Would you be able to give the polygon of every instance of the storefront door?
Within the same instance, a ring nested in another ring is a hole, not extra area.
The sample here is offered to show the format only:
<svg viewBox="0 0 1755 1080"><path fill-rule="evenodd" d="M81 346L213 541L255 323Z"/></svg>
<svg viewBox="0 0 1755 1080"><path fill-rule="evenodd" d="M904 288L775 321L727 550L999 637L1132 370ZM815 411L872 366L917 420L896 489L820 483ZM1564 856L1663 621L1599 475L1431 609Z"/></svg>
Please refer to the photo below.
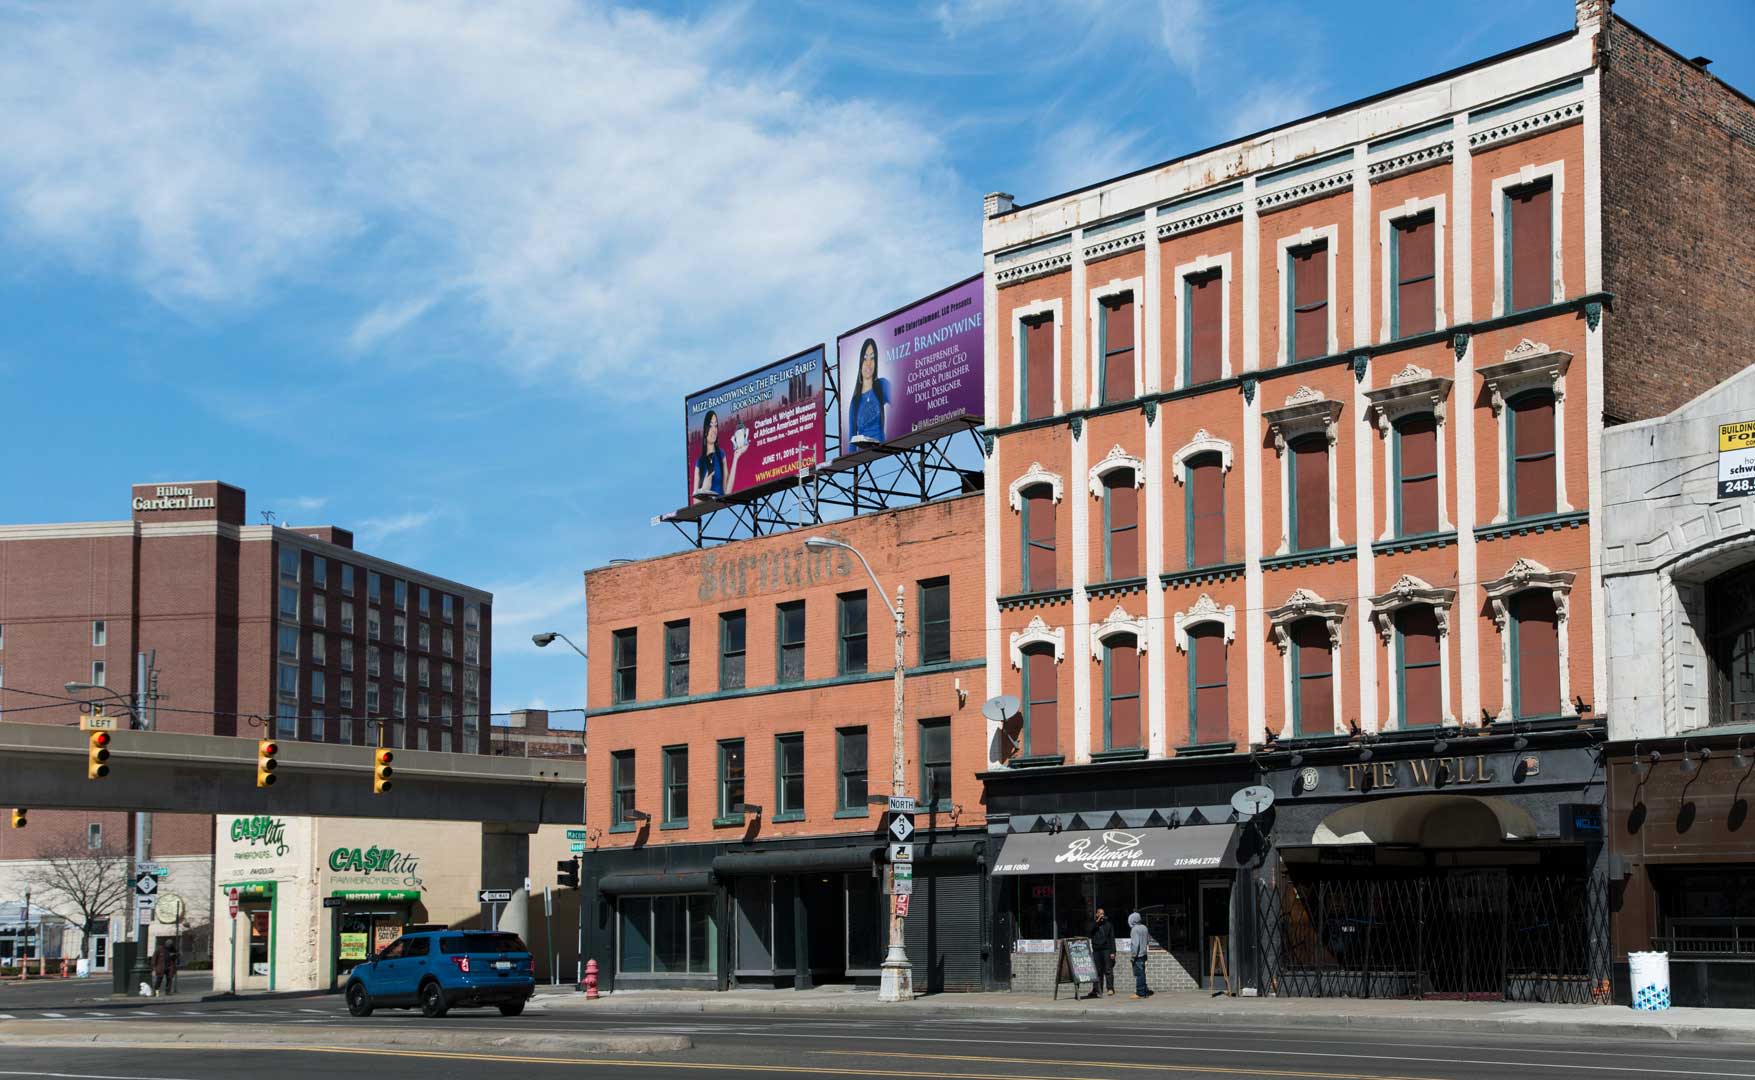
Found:
<svg viewBox="0 0 1755 1080"><path fill-rule="evenodd" d="M408 921L408 908L385 909L350 906L335 911L335 936L330 988L335 989L356 965L366 961L401 936Z"/></svg>
<svg viewBox="0 0 1755 1080"><path fill-rule="evenodd" d="M1232 882L1221 880L1205 880L1200 883L1200 970L1204 987L1212 988L1213 955L1216 944L1223 951L1228 973L1230 960L1229 947L1231 895Z"/></svg>
<svg viewBox="0 0 1755 1080"><path fill-rule="evenodd" d="M98 933L93 935L89 952L92 970L103 972L109 971L110 965L109 937L107 933Z"/></svg>
<svg viewBox="0 0 1755 1080"><path fill-rule="evenodd" d="M236 987L246 990L267 990L272 988L273 942L274 925L271 905L266 902L241 904L239 917L243 939L234 957Z"/></svg>

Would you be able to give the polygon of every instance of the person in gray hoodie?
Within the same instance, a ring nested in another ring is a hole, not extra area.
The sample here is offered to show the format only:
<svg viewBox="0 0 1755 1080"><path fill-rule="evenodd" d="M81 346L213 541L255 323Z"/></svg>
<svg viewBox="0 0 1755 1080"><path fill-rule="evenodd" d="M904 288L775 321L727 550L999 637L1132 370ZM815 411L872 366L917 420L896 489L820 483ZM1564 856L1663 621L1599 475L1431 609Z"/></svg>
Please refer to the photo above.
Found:
<svg viewBox="0 0 1755 1080"><path fill-rule="evenodd" d="M1147 984L1146 972L1147 956L1150 940L1148 932L1139 913L1134 911L1128 918L1131 962L1135 979L1135 998L1149 997L1152 993Z"/></svg>

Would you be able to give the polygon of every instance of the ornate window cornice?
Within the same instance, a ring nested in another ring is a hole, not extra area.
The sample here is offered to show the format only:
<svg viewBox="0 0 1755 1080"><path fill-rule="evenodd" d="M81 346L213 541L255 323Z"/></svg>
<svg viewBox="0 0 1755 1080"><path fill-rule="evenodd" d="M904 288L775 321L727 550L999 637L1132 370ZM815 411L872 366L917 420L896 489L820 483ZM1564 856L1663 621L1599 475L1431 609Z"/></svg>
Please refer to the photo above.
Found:
<svg viewBox="0 0 1755 1080"><path fill-rule="evenodd" d="M1449 633L1449 612L1455 600L1457 590L1436 588L1415 575L1403 575L1386 592L1369 598L1372 616L1377 623L1379 633L1386 645L1392 640L1394 629L1394 615L1399 609L1416 606L1429 606L1434 609L1438 631L1441 637Z"/></svg>
<svg viewBox="0 0 1755 1080"><path fill-rule="evenodd" d="M1493 415L1498 416L1502 411L1506 401L1524 391L1539 388L1551 389L1557 402L1564 398L1564 377L1573 355L1526 338L1505 354L1505 360L1476 368L1490 392Z"/></svg>
<svg viewBox="0 0 1755 1080"><path fill-rule="evenodd" d="M1262 415L1268 423L1277 454L1283 455L1288 444L1303 436L1319 432L1324 433L1330 446L1334 445L1338 435L1337 422L1344 405L1339 401L1327 399L1323 392L1302 385L1297 391L1287 397L1283 407L1264 411Z"/></svg>
<svg viewBox="0 0 1755 1080"><path fill-rule="evenodd" d="M1387 436L1394 422L1410 414L1431 413L1439 423L1445 422L1447 401L1453 379L1435 375L1431 371L1410 362L1383 387L1365 390L1364 395L1369 401L1368 414L1373 415L1382 434Z"/></svg>
<svg viewBox="0 0 1755 1080"><path fill-rule="evenodd" d="M1231 469L1233 460L1233 448L1230 442L1212 435L1206 429L1202 428L1197 430L1191 440L1175 452L1172 457L1174 478L1177 483L1185 483L1185 467L1188 459L1199 454L1215 452L1220 455L1222 470L1227 472Z"/></svg>
<svg viewBox="0 0 1755 1080"><path fill-rule="evenodd" d="M1117 443L1106 456L1089 469L1089 484L1092 496L1096 498L1102 498L1104 487L1104 479L1108 473L1122 469L1132 470L1133 486L1137 488L1142 487L1144 480L1142 460L1125 452L1121 446Z"/></svg>
<svg viewBox="0 0 1755 1080"><path fill-rule="evenodd" d="M1065 653L1065 629L1058 627L1050 628L1039 614L1021 631L1015 631L1010 635L1009 644L1012 664L1015 669L1023 669L1023 649L1035 645L1045 645L1051 648L1056 663L1063 661Z"/></svg>
<svg viewBox="0 0 1755 1080"><path fill-rule="evenodd" d="M1503 634L1507 625L1510 598L1520 592L1533 589L1545 589L1552 592L1558 620L1563 626L1568 618L1568 596L1576 576L1574 572L1556 572L1531 559L1519 558L1502 577L1483 583L1483 588L1491 603L1493 619L1498 630Z"/></svg>
<svg viewBox="0 0 1755 1080"><path fill-rule="evenodd" d="M1090 630L1093 655L1101 660L1104 647L1109 638L1119 636L1131 636L1135 639L1136 647L1142 653L1147 650L1147 626L1145 618L1130 616L1119 602L1107 617L1091 626Z"/></svg>
<svg viewBox="0 0 1755 1080"><path fill-rule="evenodd" d="M1218 623L1224 627L1224 641L1228 644L1235 640L1235 605L1219 607L1209 594L1203 592L1194 604L1186 611L1174 613L1173 622L1176 649L1182 652L1188 652L1188 627L1206 623Z"/></svg>
<svg viewBox="0 0 1755 1080"><path fill-rule="evenodd" d="M1009 487L1009 502L1012 509L1021 513L1023 498L1022 493L1029 488L1040 485L1046 485L1050 488L1052 500L1057 503L1061 501L1063 496L1063 482L1060 475L1046 471L1039 461L1033 461L1023 474L1016 478Z"/></svg>
<svg viewBox="0 0 1755 1080"><path fill-rule="evenodd" d="M1285 603L1268 611L1267 615L1276 645L1282 655L1286 654L1290 645L1291 625L1307 617L1320 617L1327 623L1332 649L1341 645L1341 628L1348 608L1344 601L1325 602L1316 592L1299 587L1290 595Z"/></svg>

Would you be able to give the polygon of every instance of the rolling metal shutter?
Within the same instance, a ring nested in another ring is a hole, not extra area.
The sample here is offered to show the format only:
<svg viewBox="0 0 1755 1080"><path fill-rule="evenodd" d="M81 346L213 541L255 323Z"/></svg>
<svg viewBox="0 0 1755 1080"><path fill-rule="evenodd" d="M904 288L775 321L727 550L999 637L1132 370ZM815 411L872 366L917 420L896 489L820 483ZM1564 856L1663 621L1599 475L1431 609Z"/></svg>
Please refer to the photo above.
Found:
<svg viewBox="0 0 1755 1080"><path fill-rule="evenodd" d="M912 968L916 992L979 991L983 989L982 944L988 937L984 923L986 879L979 862L954 861L917 863L911 912L904 922L904 940Z"/></svg>

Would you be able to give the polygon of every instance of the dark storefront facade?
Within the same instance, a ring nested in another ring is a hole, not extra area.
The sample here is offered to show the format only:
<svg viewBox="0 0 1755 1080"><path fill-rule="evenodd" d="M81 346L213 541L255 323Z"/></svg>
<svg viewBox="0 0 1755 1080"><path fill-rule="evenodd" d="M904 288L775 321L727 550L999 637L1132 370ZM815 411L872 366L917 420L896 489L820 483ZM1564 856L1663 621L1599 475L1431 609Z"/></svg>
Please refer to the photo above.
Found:
<svg viewBox="0 0 1755 1080"><path fill-rule="evenodd" d="M1254 976L1264 992L1284 996L1336 996L1585 1003L1607 997L1608 900L1604 872L1600 727L1569 723L1467 734L1385 735L1372 742L1324 740L1263 753L1264 781L1273 788L1272 851L1256 883L1260 946Z"/></svg>

